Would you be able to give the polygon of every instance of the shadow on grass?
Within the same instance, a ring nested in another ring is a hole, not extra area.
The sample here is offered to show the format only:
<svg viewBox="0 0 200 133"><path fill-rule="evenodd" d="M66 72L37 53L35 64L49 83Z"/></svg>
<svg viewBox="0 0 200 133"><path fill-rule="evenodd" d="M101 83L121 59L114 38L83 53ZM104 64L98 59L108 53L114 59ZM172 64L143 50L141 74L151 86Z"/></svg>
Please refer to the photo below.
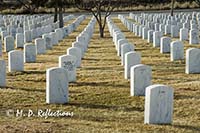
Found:
<svg viewBox="0 0 200 133"><path fill-rule="evenodd" d="M46 71L34 71L30 70L30 71L16 72L8 73L8 76L15 76L29 74L46 74Z"/></svg>
<svg viewBox="0 0 200 133"><path fill-rule="evenodd" d="M83 58L83 60L96 61L100 61L100 59L90 58Z"/></svg>
<svg viewBox="0 0 200 133"><path fill-rule="evenodd" d="M100 38L98 33L95 33L93 36L93 40L101 40L108 39L112 39L112 37L110 36L105 36L102 38ZM106 33L106 32L105 31L105 33Z"/></svg>
<svg viewBox="0 0 200 133"><path fill-rule="evenodd" d="M200 96L192 96L194 95L190 96L186 95L181 95L175 94L174 97L174 99L178 100L185 99L194 99L199 100L200 98Z"/></svg>
<svg viewBox="0 0 200 133"><path fill-rule="evenodd" d="M180 129L184 129L191 130L194 132L200 132L200 127L193 126L187 125L174 125L172 126Z"/></svg>
<svg viewBox="0 0 200 133"><path fill-rule="evenodd" d="M129 112L134 111L143 112L144 110L143 108L139 107L129 107L123 106L125 107L121 106L107 105L90 104L82 103L68 103L68 105L73 106L84 108L99 109L104 109L118 111L124 110L122 111Z"/></svg>
<svg viewBox="0 0 200 133"><path fill-rule="evenodd" d="M93 67L89 66L91 67L82 67L82 70L92 70L90 71L95 70L103 70L108 71L108 70L111 71L109 70L117 71L115 70L123 71L123 68L122 68L117 65L113 66L115 65L113 65L109 67L104 66L106 67L100 66L96 67L98 66ZM104 71L102 71L102 72L103 72Z"/></svg>
<svg viewBox="0 0 200 133"><path fill-rule="evenodd" d="M100 83L94 82L76 82L78 83L73 83L73 85L78 87L85 86L89 86L94 87L99 86L103 88L103 87L107 87L122 88L126 88L130 86L129 84L123 84L125 83L119 84L112 84L108 82L98 82Z"/></svg>

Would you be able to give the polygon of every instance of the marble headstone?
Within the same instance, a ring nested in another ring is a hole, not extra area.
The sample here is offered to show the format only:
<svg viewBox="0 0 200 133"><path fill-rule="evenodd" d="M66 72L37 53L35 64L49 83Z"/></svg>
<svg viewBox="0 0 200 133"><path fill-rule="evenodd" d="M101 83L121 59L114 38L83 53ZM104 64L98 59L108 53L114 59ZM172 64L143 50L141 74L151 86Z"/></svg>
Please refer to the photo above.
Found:
<svg viewBox="0 0 200 133"><path fill-rule="evenodd" d="M134 45L132 44L123 44L121 47L121 64L124 65L125 63L125 55L127 52L134 51Z"/></svg>
<svg viewBox="0 0 200 133"><path fill-rule="evenodd" d="M82 56L81 49L73 47L67 49L67 54L70 55L75 56L77 61L76 62L76 67L81 67L81 58Z"/></svg>
<svg viewBox="0 0 200 133"><path fill-rule="evenodd" d="M6 85L6 62L4 60L0 60L0 87L5 87Z"/></svg>
<svg viewBox="0 0 200 133"><path fill-rule="evenodd" d="M36 46L34 44L30 43L26 44L24 46L24 62L27 63L34 63L36 60Z"/></svg>
<svg viewBox="0 0 200 133"><path fill-rule="evenodd" d="M19 48L23 48L24 46L24 34L22 33L17 33L16 36L16 47Z"/></svg>
<svg viewBox="0 0 200 133"><path fill-rule="evenodd" d="M199 44L199 34L198 30L194 29L193 29L191 30L190 31L189 44Z"/></svg>
<svg viewBox="0 0 200 133"><path fill-rule="evenodd" d="M46 53L46 48L45 39L41 38L36 38L38 39L35 39L36 50L36 54L42 54Z"/></svg>
<svg viewBox="0 0 200 133"><path fill-rule="evenodd" d="M200 49L194 48L190 48L186 50L186 73L189 74L196 74L198 73L199 75L200 71Z"/></svg>
<svg viewBox="0 0 200 133"><path fill-rule="evenodd" d="M136 65L131 67L131 80L130 78L131 91L130 89L131 96L143 96L145 95L145 91L146 87L147 87L152 84L152 72L151 67L146 65L140 64Z"/></svg>
<svg viewBox="0 0 200 133"><path fill-rule="evenodd" d="M160 85L151 85L146 88L145 97L145 106L144 123L147 124L170 124L172 123L173 111L173 88L169 87L170 86Z"/></svg>
<svg viewBox="0 0 200 133"><path fill-rule="evenodd" d="M55 68L51 68L46 71L46 103L51 104L63 104L67 103L69 99L68 98L69 93L68 90L68 79L66 70L62 68L54 67Z"/></svg>
<svg viewBox="0 0 200 133"><path fill-rule="evenodd" d="M5 52L8 52L14 50L14 37L12 36L7 36L6 38L5 36L4 43L4 48Z"/></svg>
<svg viewBox="0 0 200 133"><path fill-rule="evenodd" d="M170 37L162 37L161 40L160 53L169 53L170 51L170 47L171 41L172 41Z"/></svg>
<svg viewBox="0 0 200 133"><path fill-rule="evenodd" d="M188 40L188 35L189 37L188 33L188 29L184 28L181 28L180 31L180 41L184 41Z"/></svg>
<svg viewBox="0 0 200 133"><path fill-rule="evenodd" d="M141 53L133 51L129 52L128 51L125 55L125 59L124 72L125 79L130 79L130 70L132 66L136 65L141 63Z"/></svg>
<svg viewBox="0 0 200 133"><path fill-rule="evenodd" d="M69 55L63 55L59 57L59 67L60 67L66 70L67 75L68 79L68 82L76 82L76 64L77 60L75 56Z"/></svg>
<svg viewBox="0 0 200 133"><path fill-rule="evenodd" d="M162 36L162 32L158 31L154 31L156 32L153 32L153 46L156 47L160 47L160 41Z"/></svg>
<svg viewBox="0 0 200 133"><path fill-rule="evenodd" d="M17 50L12 50L14 51L10 51L8 54L8 70L9 72L18 71L24 71L24 60L23 51Z"/></svg>
<svg viewBox="0 0 200 133"><path fill-rule="evenodd" d="M171 61L180 60L184 59L184 46L182 42L180 41L173 41L172 43L171 41L170 48L170 55L171 59L170 57Z"/></svg>

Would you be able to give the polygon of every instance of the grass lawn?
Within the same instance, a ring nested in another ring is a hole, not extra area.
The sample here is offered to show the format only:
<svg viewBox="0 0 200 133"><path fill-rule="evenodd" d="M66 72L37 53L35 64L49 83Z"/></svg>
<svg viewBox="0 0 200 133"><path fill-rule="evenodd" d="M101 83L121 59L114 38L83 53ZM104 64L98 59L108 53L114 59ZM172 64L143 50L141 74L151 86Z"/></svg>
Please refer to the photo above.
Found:
<svg viewBox="0 0 200 133"><path fill-rule="evenodd" d="M46 69L53 67L58 66L58 57L66 53L66 49L69 48L76 37L86 26L90 20L90 18L85 19L76 30L57 45L53 47L53 50L49 50L46 54L37 56L37 62L35 63L25 64L25 72L9 73L7 75L7 87L3 89L0 89L0 132L60 132L100 132L104 133L111 132L192 132L200 132L200 74L185 74L185 61L170 62L170 58L169 54L160 54L159 49L155 48L145 40L143 40L127 30L120 21L116 18L113 19L116 25L120 27L130 42L136 46L135 50L141 52L142 56L142 63L151 66L153 71L153 84L163 84L172 86L175 90L174 103L174 110L173 125L144 125L144 97L130 97L130 82L124 79L124 70L121 64L120 59L117 55L114 45L108 31L108 28L105 29L105 38L99 38L98 28L97 24L94 35L90 42L89 48L82 61L82 67L77 69L77 82L69 85L70 102L65 105L47 105L45 102ZM55 111L58 110L73 112L75 116L69 117L50 118L26 117L8 117L5 112L9 109L22 109L27 111L31 109L36 112L39 109L51 109ZM7 55L4 54L4 59L7 59ZM187 43L186 45L187 49L189 46Z"/></svg>

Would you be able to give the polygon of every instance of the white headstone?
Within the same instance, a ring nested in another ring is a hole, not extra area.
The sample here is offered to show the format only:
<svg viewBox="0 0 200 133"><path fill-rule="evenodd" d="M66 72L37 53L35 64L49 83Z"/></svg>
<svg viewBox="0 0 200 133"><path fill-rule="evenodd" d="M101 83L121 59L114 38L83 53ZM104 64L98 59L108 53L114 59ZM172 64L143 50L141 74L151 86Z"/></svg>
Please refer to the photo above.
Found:
<svg viewBox="0 0 200 133"><path fill-rule="evenodd" d="M117 50L118 40L122 39L126 39L125 38L124 34L120 33L117 33L115 36L115 43L114 41L115 45L116 50Z"/></svg>
<svg viewBox="0 0 200 133"><path fill-rule="evenodd" d="M36 46L34 44L30 43L26 44L24 46L24 62L27 63L32 63L36 61Z"/></svg>
<svg viewBox="0 0 200 133"><path fill-rule="evenodd" d="M130 79L130 70L132 66L136 65L141 63L141 53L133 51L129 52L128 51L125 55L125 62L124 69L125 79Z"/></svg>
<svg viewBox="0 0 200 133"><path fill-rule="evenodd" d="M10 34L6 31L2 31L1 34L1 40L4 41L4 38Z"/></svg>
<svg viewBox="0 0 200 133"><path fill-rule="evenodd" d="M190 30L190 33L189 44L199 44L199 34L198 30L194 29Z"/></svg>
<svg viewBox="0 0 200 133"><path fill-rule="evenodd" d="M135 25L135 35L138 36L139 36L139 25Z"/></svg>
<svg viewBox="0 0 200 133"><path fill-rule="evenodd" d="M32 32L29 30L28 30L24 32L24 42L27 43L32 42Z"/></svg>
<svg viewBox="0 0 200 133"><path fill-rule="evenodd" d="M14 37L12 36L6 36L4 40L4 44L5 50L4 48L5 52L8 52L14 50Z"/></svg>
<svg viewBox="0 0 200 133"><path fill-rule="evenodd" d="M170 57L171 61L180 60L184 59L184 46L182 42L180 41L173 41L170 45L170 55L171 59Z"/></svg>
<svg viewBox="0 0 200 133"><path fill-rule="evenodd" d="M82 44L79 42L74 42L73 44L72 42L72 47L75 47L80 49L81 51L82 57L83 59L84 53L85 53L83 44Z"/></svg>
<svg viewBox="0 0 200 133"><path fill-rule="evenodd" d="M60 56L59 59L59 67L61 67L65 69L67 73L68 81L69 82L76 82L76 64L77 60L75 56L69 55L62 55L64 56Z"/></svg>
<svg viewBox="0 0 200 133"><path fill-rule="evenodd" d="M59 28L55 30L56 34L57 34L57 38L59 41L63 39L63 32L61 28Z"/></svg>
<svg viewBox="0 0 200 133"><path fill-rule="evenodd" d="M153 46L156 47L160 47L160 41L162 36L162 32L158 31L154 31L156 32L153 32Z"/></svg>
<svg viewBox="0 0 200 133"><path fill-rule="evenodd" d="M153 30L149 30L148 33L148 43L153 43L153 33L154 31Z"/></svg>
<svg viewBox="0 0 200 133"><path fill-rule="evenodd" d="M18 71L24 71L24 60L23 51L17 50L12 50L14 51L10 51L8 54L8 70L9 72Z"/></svg>
<svg viewBox="0 0 200 133"><path fill-rule="evenodd" d="M165 34L171 34L171 25L167 24L166 26L165 24Z"/></svg>
<svg viewBox="0 0 200 133"><path fill-rule="evenodd" d="M187 49L186 52L186 73L189 74L194 74L198 73L199 75L200 71L200 49L194 48L189 48L191 49Z"/></svg>
<svg viewBox="0 0 200 133"><path fill-rule="evenodd" d="M117 55L120 56L121 56L121 47L123 44L127 44L128 42L128 40L126 39L120 39L119 41L118 39L118 43L117 46L118 44L117 49Z"/></svg>
<svg viewBox="0 0 200 133"><path fill-rule="evenodd" d="M175 38L179 37L179 30L178 26L174 25L172 25L171 28L171 37Z"/></svg>
<svg viewBox="0 0 200 133"><path fill-rule="evenodd" d="M142 32L143 26L141 24L139 27L139 37L142 37Z"/></svg>
<svg viewBox="0 0 200 133"><path fill-rule="evenodd" d="M0 55L1 57L3 53L2 48L2 41L0 39Z"/></svg>
<svg viewBox="0 0 200 133"><path fill-rule="evenodd" d="M38 38L36 39L35 40L36 50L36 54L42 54L46 53L46 47L45 40L42 38Z"/></svg>
<svg viewBox="0 0 200 133"><path fill-rule="evenodd" d="M46 47L46 49L52 49L53 44L52 41L53 40L50 34L43 34L42 37L45 41Z"/></svg>
<svg viewBox="0 0 200 133"><path fill-rule="evenodd" d="M170 51L170 47L171 41L172 41L170 37L162 37L161 40L160 52L163 53L169 53Z"/></svg>
<svg viewBox="0 0 200 133"><path fill-rule="evenodd" d="M81 67L81 60L82 56L81 49L74 47L69 48L67 50L67 54L70 55L75 56L77 61L76 63L76 67Z"/></svg>
<svg viewBox="0 0 200 133"><path fill-rule="evenodd" d="M4 60L0 60L0 87L5 87L6 85L6 62Z"/></svg>
<svg viewBox="0 0 200 133"><path fill-rule="evenodd" d="M159 31L159 23L155 23L154 26L155 31Z"/></svg>
<svg viewBox="0 0 200 133"><path fill-rule="evenodd" d="M22 33L17 33L16 36L16 47L19 48L23 48L24 46L24 34Z"/></svg>
<svg viewBox="0 0 200 133"><path fill-rule="evenodd" d="M131 77L130 81L131 91L130 89L131 96L143 96L145 95L145 91L146 87L147 87L152 84L152 72L151 67L146 65L140 64L136 65L135 65L131 67L130 77Z"/></svg>
<svg viewBox="0 0 200 133"><path fill-rule="evenodd" d="M164 24L160 24L159 27L159 31L163 33L161 34L165 34L165 25Z"/></svg>
<svg viewBox="0 0 200 133"><path fill-rule="evenodd" d="M46 73L46 103L51 104L63 104L68 102L68 94L69 96L68 87L68 82L67 73L65 69L61 68L54 67L56 68L51 68L46 71L47 75Z"/></svg>
<svg viewBox="0 0 200 133"><path fill-rule="evenodd" d="M188 29L184 28L181 28L180 31L180 41L184 41L188 40L188 35L189 37L188 33Z"/></svg>
<svg viewBox="0 0 200 133"><path fill-rule="evenodd" d="M142 33L142 39L148 39L148 28L147 27L143 27L143 33L142 31L143 35Z"/></svg>
<svg viewBox="0 0 200 133"><path fill-rule="evenodd" d="M169 87L170 86L160 85L151 85L146 88L145 97L145 106L144 123L147 124L170 124L172 123L173 111L173 88Z"/></svg>
<svg viewBox="0 0 200 133"><path fill-rule="evenodd" d="M32 39L38 38L37 37L37 30L36 29L32 29L31 31Z"/></svg>
<svg viewBox="0 0 200 133"><path fill-rule="evenodd" d="M121 64L124 65L125 63L125 55L127 52L134 51L134 45L132 44L123 44L121 47Z"/></svg>
<svg viewBox="0 0 200 133"><path fill-rule="evenodd" d="M51 32L50 35L51 35L53 39L52 38L52 43L53 45L57 45L58 44L58 40L57 35L55 32Z"/></svg>

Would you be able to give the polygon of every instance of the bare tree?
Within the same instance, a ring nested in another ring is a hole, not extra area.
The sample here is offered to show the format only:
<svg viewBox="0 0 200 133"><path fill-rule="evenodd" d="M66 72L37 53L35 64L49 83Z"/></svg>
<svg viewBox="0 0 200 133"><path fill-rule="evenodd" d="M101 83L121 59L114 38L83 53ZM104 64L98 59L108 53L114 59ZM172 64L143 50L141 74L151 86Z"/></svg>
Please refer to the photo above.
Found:
<svg viewBox="0 0 200 133"><path fill-rule="evenodd" d="M0 11L7 9L15 9L20 7L20 4L15 1L10 2L12 1L10 1L0 0Z"/></svg>
<svg viewBox="0 0 200 133"><path fill-rule="evenodd" d="M17 2L27 9L28 12L29 10L30 14L31 14L35 13L38 9L40 7L46 5L44 4L48 2L45 0L16 0Z"/></svg>
<svg viewBox="0 0 200 133"><path fill-rule="evenodd" d="M175 0L171 0L171 16L175 15L174 14L174 8Z"/></svg>
<svg viewBox="0 0 200 133"><path fill-rule="evenodd" d="M96 19L98 23L99 27L100 37L103 38L104 36L104 31L106 23L106 19L113 11L116 7L120 6L120 2L122 1L119 0L75 0L75 4L78 9L85 10L92 13L93 15Z"/></svg>
<svg viewBox="0 0 200 133"><path fill-rule="evenodd" d="M53 7L54 9L54 22L57 22L58 20L58 15L59 17L59 26L61 29L64 25L63 16L64 7L68 7L73 5L74 4L73 0L49 0L47 4L48 7Z"/></svg>
<svg viewBox="0 0 200 133"><path fill-rule="evenodd" d="M200 7L200 0L195 0L195 1Z"/></svg>

